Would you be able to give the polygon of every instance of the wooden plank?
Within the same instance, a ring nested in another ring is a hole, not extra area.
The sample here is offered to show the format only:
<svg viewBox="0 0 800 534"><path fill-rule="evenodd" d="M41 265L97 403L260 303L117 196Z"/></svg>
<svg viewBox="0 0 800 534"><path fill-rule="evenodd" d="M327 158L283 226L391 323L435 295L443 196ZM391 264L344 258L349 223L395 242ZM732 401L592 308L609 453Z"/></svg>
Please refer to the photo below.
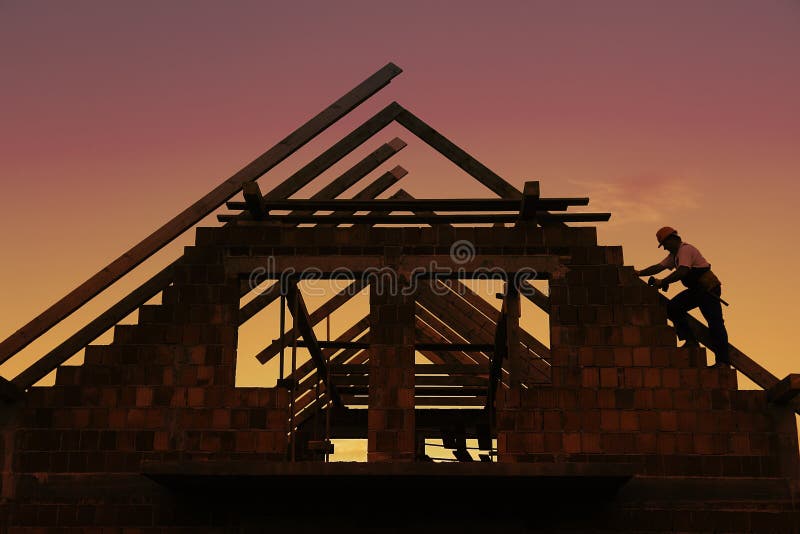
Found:
<svg viewBox="0 0 800 534"><path fill-rule="evenodd" d="M255 220L263 220L267 214L266 210L263 204L262 194L260 188L256 182L246 182L243 186L242 190L245 201L245 207L249 212L251 217Z"/></svg>
<svg viewBox="0 0 800 534"><path fill-rule="evenodd" d="M456 386L427 386L415 387L415 396L448 397L485 396L487 391L486 381L481 386L466 386L462 387ZM369 390L368 385L338 385L336 386L341 395L367 395Z"/></svg>
<svg viewBox="0 0 800 534"><path fill-rule="evenodd" d="M456 376L443 375L429 376L421 376L415 377L415 386L478 386L483 388L483 394L488 382L488 372L484 375L466 376L462 375ZM334 375L333 382L338 386L367 386L369 383L367 375ZM340 393L346 393L340 387Z"/></svg>
<svg viewBox="0 0 800 534"><path fill-rule="evenodd" d="M484 406L486 396L468 397L426 397L415 397L415 404L418 406ZM366 406L368 403L368 396L342 395L342 400L345 405Z"/></svg>
<svg viewBox="0 0 800 534"><path fill-rule="evenodd" d="M800 392L800 374L792 373L787 376L769 389L766 391L768 401L779 404L785 404L795 399Z"/></svg>
<svg viewBox="0 0 800 534"><path fill-rule="evenodd" d="M484 352L490 352L494 350L494 344L466 343L415 343L415 349L420 350L453 351L457 351L470 352L475 351Z"/></svg>
<svg viewBox="0 0 800 534"><path fill-rule="evenodd" d="M329 394L331 399L337 406L341 405L341 400L338 395L334 386L328 383L328 378L325 360L322 355L321 349L316 342L316 337L310 319L307 308L298 287L294 282L288 285L286 298L289 310L293 311L297 305L298 316L295 318L297 323L298 331L306 342L311 358L315 362L317 371Z"/></svg>
<svg viewBox="0 0 800 534"><path fill-rule="evenodd" d="M547 209L551 209L544 206L539 207L540 199L539 181L529 181L524 183L523 196L520 207L520 219L525 220L533 219L535 217L537 210Z"/></svg>
<svg viewBox="0 0 800 534"><path fill-rule="evenodd" d="M411 211L417 213L423 211L437 212L441 211L460 212L466 211L519 213L520 209L520 200L493 198L446 199L422 198L403 199L399 198L377 199L342 199L329 196L317 197L322 191L307 199L264 200L263 207L269 210L307 210L318 211L341 210L363 211L376 210L389 211ZM567 209L568 205L583 205L588 203L588 198L577 198L573 199L534 199L529 208L528 216L532 218L537 209L556 211ZM248 207L246 202L230 201L226 203L228 209L242 210ZM389 149L389 144L382 146L383 151ZM346 173L338 178L345 177Z"/></svg>
<svg viewBox="0 0 800 534"><path fill-rule="evenodd" d="M438 374L451 375L479 375L488 373L488 366L475 364L415 364L415 375L434 375ZM331 367L331 371L333 375L349 374L369 374L369 366L362 363L354 364L336 364Z"/></svg>
<svg viewBox="0 0 800 534"><path fill-rule="evenodd" d="M268 217L269 221L293 224L375 224L463 224L516 223L519 219L518 214L499 214L493 213L467 214L419 215L396 215L380 213L376 214L372 214L358 215L276 214ZM536 212L536 220L544 222L550 221L569 222L607 222L610 218L610 213L561 213L553 214L546 212ZM240 216L233 214L221 214L216 216L219 222L230 222L236 220Z"/></svg>
<svg viewBox="0 0 800 534"><path fill-rule="evenodd" d="M56 368L133 312L168 286L172 281L175 262L161 271L97 317L23 371L11 381L21 389L28 389Z"/></svg>
<svg viewBox="0 0 800 534"><path fill-rule="evenodd" d="M241 190L243 184L255 180L284 160L338 120L389 83L396 76L402 72L396 65L389 63L328 107L211 191L66 295L0 343L0 363L6 361L114 282L157 252L181 234L196 224Z"/></svg>
<svg viewBox="0 0 800 534"><path fill-rule="evenodd" d="M423 121L404 108L395 120L463 170L472 176L500 197L520 199L522 196L521 192L437 131L432 128Z"/></svg>

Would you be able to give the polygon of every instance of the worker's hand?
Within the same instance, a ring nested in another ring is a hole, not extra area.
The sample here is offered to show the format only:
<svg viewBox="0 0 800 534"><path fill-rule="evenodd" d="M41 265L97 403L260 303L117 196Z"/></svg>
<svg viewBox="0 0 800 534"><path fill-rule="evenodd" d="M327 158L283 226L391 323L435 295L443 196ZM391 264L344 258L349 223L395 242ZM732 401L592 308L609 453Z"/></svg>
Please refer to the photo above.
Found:
<svg viewBox="0 0 800 534"><path fill-rule="evenodd" d="M635 269L634 268L634 273L637 277L641 276L640 271Z"/></svg>

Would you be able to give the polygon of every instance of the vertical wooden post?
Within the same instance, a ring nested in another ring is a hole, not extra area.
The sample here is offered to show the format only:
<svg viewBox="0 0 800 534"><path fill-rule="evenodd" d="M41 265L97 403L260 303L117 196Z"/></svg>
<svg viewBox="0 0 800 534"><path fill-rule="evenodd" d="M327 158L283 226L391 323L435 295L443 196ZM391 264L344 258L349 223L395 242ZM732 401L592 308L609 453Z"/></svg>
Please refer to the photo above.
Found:
<svg viewBox="0 0 800 534"><path fill-rule="evenodd" d="M518 289L512 280L506 283L505 299L506 323L506 336L509 364L509 371L512 387L517 385L525 378L524 373L525 371L522 350L520 343L520 331L519 322L521 313L520 306L520 295Z"/></svg>

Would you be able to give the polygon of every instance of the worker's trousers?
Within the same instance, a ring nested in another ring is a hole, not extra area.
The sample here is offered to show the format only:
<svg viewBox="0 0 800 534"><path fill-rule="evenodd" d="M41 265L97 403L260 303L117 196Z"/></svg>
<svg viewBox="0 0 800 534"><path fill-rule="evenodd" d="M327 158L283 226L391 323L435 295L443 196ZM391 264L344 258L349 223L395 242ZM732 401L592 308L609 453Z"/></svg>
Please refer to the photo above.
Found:
<svg viewBox="0 0 800 534"><path fill-rule="evenodd" d="M668 316L673 323L678 337L682 340L695 341L695 337L689 327L688 320L688 311L698 307L707 322L711 341L711 350L715 353L717 363L730 363L728 351L728 337L722 313L721 304L718 298L721 294L721 285L717 287L708 292L699 288L690 288L683 291L671 299L667 307Z"/></svg>

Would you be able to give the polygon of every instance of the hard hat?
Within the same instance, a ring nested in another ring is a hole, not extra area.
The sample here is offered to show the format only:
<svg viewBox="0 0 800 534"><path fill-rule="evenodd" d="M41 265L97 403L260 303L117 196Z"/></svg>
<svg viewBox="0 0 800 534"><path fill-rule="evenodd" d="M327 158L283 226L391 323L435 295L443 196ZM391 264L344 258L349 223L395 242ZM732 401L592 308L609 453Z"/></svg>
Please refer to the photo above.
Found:
<svg viewBox="0 0 800 534"><path fill-rule="evenodd" d="M659 229L656 234L657 239L659 244L658 247L662 247L664 242L669 236L673 235L677 235L677 230L668 226L666 226Z"/></svg>

